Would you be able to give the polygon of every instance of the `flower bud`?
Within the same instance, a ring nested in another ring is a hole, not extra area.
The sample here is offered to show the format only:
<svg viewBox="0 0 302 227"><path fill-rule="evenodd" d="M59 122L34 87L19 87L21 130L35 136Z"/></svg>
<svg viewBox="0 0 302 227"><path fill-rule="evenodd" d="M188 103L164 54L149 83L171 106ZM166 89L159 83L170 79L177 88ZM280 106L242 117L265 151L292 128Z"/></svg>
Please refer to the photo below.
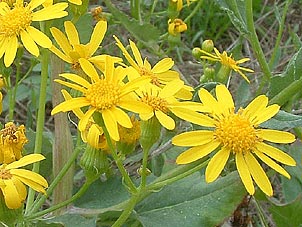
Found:
<svg viewBox="0 0 302 227"><path fill-rule="evenodd" d="M152 146L157 142L160 136L161 126L161 125L157 119L157 118L153 116L153 117L146 121L141 121L141 132L140 143L144 150L149 151Z"/></svg>
<svg viewBox="0 0 302 227"><path fill-rule="evenodd" d="M212 40L205 40L202 44L202 50L207 51L205 52L211 53L214 49L214 44Z"/></svg>
<svg viewBox="0 0 302 227"><path fill-rule="evenodd" d="M230 74L231 70L231 68L230 67L225 65L221 65L221 66L216 76L216 81L224 84L226 83Z"/></svg>
<svg viewBox="0 0 302 227"><path fill-rule="evenodd" d="M215 73L215 69L212 67L206 67L204 70L204 74L207 80L213 80L214 78Z"/></svg>
<svg viewBox="0 0 302 227"><path fill-rule="evenodd" d="M196 47L192 49L192 54L194 58L198 60L199 59L200 59L201 54L202 56L201 49L197 47Z"/></svg>

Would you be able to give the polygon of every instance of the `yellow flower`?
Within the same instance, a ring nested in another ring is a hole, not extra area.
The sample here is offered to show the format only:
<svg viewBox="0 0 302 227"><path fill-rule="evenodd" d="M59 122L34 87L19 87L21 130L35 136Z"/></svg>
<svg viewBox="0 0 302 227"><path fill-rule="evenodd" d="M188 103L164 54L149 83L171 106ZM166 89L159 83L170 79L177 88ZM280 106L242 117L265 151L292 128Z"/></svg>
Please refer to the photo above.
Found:
<svg viewBox="0 0 302 227"><path fill-rule="evenodd" d="M209 53L203 50L200 51L204 54L206 55L202 56L201 55L201 59L205 59L213 61L218 61L223 65L233 70L238 73L249 83L250 81L242 71L249 72L255 72L251 69L239 66L239 64L241 64L250 60L249 58L244 58L236 61L233 58L231 53L229 57L226 52L227 51L223 51L223 53L221 53L215 48L214 47L214 51L216 55Z"/></svg>
<svg viewBox="0 0 302 227"><path fill-rule="evenodd" d="M273 196L273 190L270 182L264 171L256 158L256 157L275 170L289 179L290 176L285 169L274 161L291 166L296 166L295 160L287 154L276 148L264 142L267 141L273 143L290 143L295 141L295 137L292 133L275 130L258 128L258 126L274 116L278 112L280 107L276 104L268 106L268 99L264 94L257 97L244 109L241 108L236 112L231 94L223 84L216 87L216 99L205 89L199 90L199 97L205 106L211 108L211 113L207 120L200 124L201 126L212 127L212 129L186 132L176 136L172 139L172 143L179 146L193 146L178 156L176 162L179 164L186 164L202 158L214 151L215 153L211 159L206 169L205 176L207 182L211 182L218 178L231 154L235 156L236 165L241 179L249 194L253 195L255 191L253 181L257 184L262 191L269 196Z"/></svg>
<svg viewBox="0 0 302 227"><path fill-rule="evenodd" d="M176 4L176 10L179 11L183 8L183 0L171 0L172 4ZM190 4L190 0L188 0L186 0L188 6ZM192 1L197 1L195 0L191 0Z"/></svg>
<svg viewBox="0 0 302 227"><path fill-rule="evenodd" d="M151 83L157 86L162 87L169 82L175 80L180 80L179 73L170 69L174 66L174 61L170 58L165 58L161 60L156 64L152 67L146 58L143 60L139 50L136 45L133 41L129 40L131 49L134 56L134 60L118 38L115 36L113 37L116 39L117 45L121 50L123 54L131 66L127 69L129 70L128 76L129 80L131 80L140 77L144 77L146 76L151 78ZM192 98L192 94L193 88L185 84L178 94L178 97L184 99L189 100Z"/></svg>
<svg viewBox="0 0 302 227"><path fill-rule="evenodd" d="M128 128L133 127L129 117L121 108L137 113L145 112L148 111L148 106L144 105L135 98L133 91L144 84L149 82L149 78L139 78L124 84L123 80L126 76L127 71L121 67L114 68L114 60L108 56L105 62L105 69L104 74L100 77L94 67L90 65L86 59L81 58L79 60L83 70L89 76L89 81L75 74L67 73L61 74L60 76L71 81L70 83L62 80L55 80L58 82L71 88L82 92L83 96L74 98L67 100L55 107L52 111L52 115L60 112L64 112L87 106L89 107L84 116L80 119L78 128L81 131L85 130L89 121L94 113L101 113L105 126L113 140L118 141L120 137L118 131L118 124Z"/></svg>
<svg viewBox="0 0 302 227"><path fill-rule="evenodd" d="M145 121L146 121L155 116L162 125L169 130L173 130L175 127L175 122L172 117L168 116L170 112L182 119L190 121L196 123L202 123L200 119L204 116L195 111L201 111L203 112L209 110L199 103L191 102L190 101L180 102L175 98L175 94L183 87L183 82L179 80L175 80L165 85L163 89L160 88L151 84L142 89L137 92L140 98L141 102L145 103L151 107L151 111L148 113L144 113L140 114L140 118Z"/></svg>
<svg viewBox="0 0 302 227"><path fill-rule="evenodd" d="M82 1L80 0L68 0L68 2L69 2L76 5L82 5ZM43 4L43 6L47 7L53 4L53 0L45 0Z"/></svg>
<svg viewBox="0 0 302 227"><path fill-rule="evenodd" d="M23 169L17 169L19 168L45 159L44 155L38 154L31 154L21 158L20 160L13 162L9 164L4 164L0 166L0 188L4 197L6 205L10 209L15 209L20 208L27 195L27 191L25 185L27 185L33 189L38 192L45 193L45 189L48 185L47 181L40 175L36 173L29 170Z"/></svg>
<svg viewBox="0 0 302 227"><path fill-rule="evenodd" d="M14 123L10 122L5 124L5 128L1 130L0 131L0 163L5 163L7 164L20 159L22 156L22 151L23 147L28 141L25 134L25 129L24 125L20 125L18 128Z"/></svg>
<svg viewBox="0 0 302 227"><path fill-rule="evenodd" d="M168 30L169 34L175 36L182 32L186 31L187 30L187 26L185 22L184 22L180 19L177 18L172 21L170 18L168 21Z"/></svg>
<svg viewBox="0 0 302 227"><path fill-rule="evenodd" d="M99 125L95 123L93 119L91 117L88 122L86 128L82 131L81 132L81 137L83 141L83 142L87 143L94 148L98 149L107 150L108 150L108 147L107 142L104 135L103 130ZM80 108L77 108L72 110L75 115L80 119L84 117L85 114L83 112ZM63 90L61 91L65 100L71 100L72 96L65 90Z"/></svg>
<svg viewBox="0 0 302 227"><path fill-rule="evenodd" d="M90 62L95 64L99 69L103 70L104 66L104 62L107 55L100 55L92 57L99 47L102 41L107 30L107 21L99 21L96 25L91 36L90 42L86 44L81 44L80 42L79 35L74 24L70 21L65 21L64 23L65 31L67 36L56 27L52 27L50 30L53 36L61 50L60 50L54 45L49 49L60 58L66 62L72 64L72 68L76 69L80 69L80 64L79 59L82 58L86 59ZM123 59L118 58L114 58L117 62Z"/></svg>
<svg viewBox="0 0 302 227"><path fill-rule="evenodd" d="M39 10L33 11L43 3L43 1L37 0L33 0L28 3L22 0L18 0L12 8L5 2L0 2L0 59L4 54L4 62L6 67L9 67L11 65L15 58L18 46L18 42L19 36L24 46L29 52L35 56L39 56L39 49L37 44L45 48L50 48L52 44L51 40L43 33L37 29L30 25L38 20L38 22L63 17L67 15L66 9L68 5L67 3L58 3L46 8Z"/></svg>

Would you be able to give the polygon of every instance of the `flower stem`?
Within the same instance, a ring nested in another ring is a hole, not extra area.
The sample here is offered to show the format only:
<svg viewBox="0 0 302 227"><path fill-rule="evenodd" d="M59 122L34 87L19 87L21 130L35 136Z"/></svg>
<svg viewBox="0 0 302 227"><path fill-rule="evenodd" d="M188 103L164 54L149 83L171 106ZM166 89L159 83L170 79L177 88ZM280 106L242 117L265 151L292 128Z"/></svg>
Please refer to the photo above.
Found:
<svg viewBox="0 0 302 227"><path fill-rule="evenodd" d="M267 227L268 227L267 221L265 220L264 213L262 209L257 200L253 197L254 202L258 211L259 216L262 226Z"/></svg>
<svg viewBox="0 0 302 227"><path fill-rule="evenodd" d="M272 74L269 67L262 49L257 36L254 24L253 15L253 11L252 0L246 0L245 3L245 8L246 18L247 28L249 32L247 35L249 41L250 41L252 48L254 51L257 59L260 65L261 69L264 74L264 77L261 83L260 87L263 87L264 83L269 80L272 76Z"/></svg>
<svg viewBox="0 0 302 227"><path fill-rule="evenodd" d="M40 200L36 200L32 207L26 214L31 214L35 212L40 209L40 208L48 197L49 196L51 195L56 186L61 180L62 178L73 164L76 159L81 151L81 150L78 145L77 147L72 154L70 158L55 178L51 184L46 192L47 193L38 199Z"/></svg>
<svg viewBox="0 0 302 227"><path fill-rule="evenodd" d="M142 168L141 175L141 181L140 188L145 188L146 184L147 174L148 176L147 171L147 166L149 153L150 149L144 149L143 152Z"/></svg>
<svg viewBox="0 0 302 227"><path fill-rule="evenodd" d="M203 0L199 0L197 4L188 16L184 19L184 23L188 23L191 18L194 17L194 16L198 11L201 6L202 6Z"/></svg>
<svg viewBox="0 0 302 227"><path fill-rule="evenodd" d="M37 218L54 211L63 207L71 203L82 196L86 191L89 187L93 181L86 181L77 193L75 194L69 199L60 203L50 207L50 208L44 210L33 214L26 217L27 220L32 219L33 219Z"/></svg>
<svg viewBox="0 0 302 227"><path fill-rule="evenodd" d="M41 81L40 88L39 101L39 105L37 117L36 133L34 153L36 154L40 154L42 149L43 131L44 128L45 114L46 90L47 86L48 73L49 51L46 49L42 49L41 52ZM26 212L32 205L34 200L34 196L35 194L34 190L30 188L29 190L26 207ZM33 165L33 172L39 172L39 162L35 162Z"/></svg>
<svg viewBox="0 0 302 227"><path fill-rule="evenodd" d="M140 24L142 22L141 13L141 0L130 0L130 4L131 12L132 17L139 21Z"/></svg>

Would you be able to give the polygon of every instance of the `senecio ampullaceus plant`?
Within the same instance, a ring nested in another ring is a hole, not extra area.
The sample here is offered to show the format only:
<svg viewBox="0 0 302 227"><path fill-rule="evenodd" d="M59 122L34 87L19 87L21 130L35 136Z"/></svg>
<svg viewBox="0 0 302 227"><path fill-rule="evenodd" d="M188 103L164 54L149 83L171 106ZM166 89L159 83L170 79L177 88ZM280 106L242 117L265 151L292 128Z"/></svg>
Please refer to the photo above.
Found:
<svg viewBox="0 0 302 227"><path fill-rule="evenodd" d="M254 13L261 14L251 0L230 2L194 0L141 1L133 0L129 2L104 0L100 6L97 1L1 0L0 5L0 99L1 122L0 135L0 226L69 226L79 222L86 226L255 226L280 226L285 222L290 226L299 226L299 215L286 216L291 212L301 213L301 191L301 104L301 49L292 50L291 59L279 66L283 52L281 36L284 32L285 18L293 1L273 5L274 10L279 7L279 27L268 55L256 32L257 26L254 22ZM240 31L230 38L221 28ZM229 13L214 20L211 15Z"/></svg>

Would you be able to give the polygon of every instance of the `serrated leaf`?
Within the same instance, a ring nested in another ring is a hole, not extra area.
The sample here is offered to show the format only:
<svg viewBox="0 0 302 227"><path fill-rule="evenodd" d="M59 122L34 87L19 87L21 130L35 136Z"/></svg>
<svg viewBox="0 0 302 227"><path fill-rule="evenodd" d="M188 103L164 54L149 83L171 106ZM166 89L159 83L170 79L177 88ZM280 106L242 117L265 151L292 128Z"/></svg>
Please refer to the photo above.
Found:
<svg viewBox="0 0 302 227"><path fill-rule="evenodd" d="M271 119L261 124L260 126L264 128L276 129L277 130L291 129L293 128L302 126L302 116L298 115L296 115L280 110L277 114L276 116L275 116Z"/></svg>
<svg viewBox="0 0 302 227"><path fill-rule="evenodd" d="M215 0L216 3L220 6L221 10L225 11L228 15L231 21L236 28L243 34L247 34L248 32L247 25L246 25L245 6L245 1L231 0L233 1L221 0Z"/></svg>
<svg viewBox="0 0 302 227"><path fill-rule="evenodd" d="M232 213L240 202L246 193L237 173L234 172L224 177L220 178L212 183L208 184L204 181L204 177L200 177L200 173L196 173L173 184L165 187L161 191L154 193L137 205L136 210L139 221L146 227L162 226L169 227L178 227L188 226L192 227L209 226L214 226L218 224Z"/></svg>
<svg viewBox="0 0 302 227"><path fill-rule="evenodd" d="M141 23L133 18L131 19L125 14L117 9L111 2L110 0L104 0L105 3L108 8L114 17L115 18L120 21L123 26L138 40L142 42L148 43L151 42L156 42L159 38L160 35L160 31L155 27L149 23Z"/></svg>
<svg viewBox="0 0 302 227"><path fill-rule="evenodd" d="M274 222L275 222L276 226L280 227L285 226L301 227L302 225L302 214L301 216L302 210L302 193L296 200L291 203L289 203L285 205L279 205L273 204L269 209L272 214Z"/></svg>

